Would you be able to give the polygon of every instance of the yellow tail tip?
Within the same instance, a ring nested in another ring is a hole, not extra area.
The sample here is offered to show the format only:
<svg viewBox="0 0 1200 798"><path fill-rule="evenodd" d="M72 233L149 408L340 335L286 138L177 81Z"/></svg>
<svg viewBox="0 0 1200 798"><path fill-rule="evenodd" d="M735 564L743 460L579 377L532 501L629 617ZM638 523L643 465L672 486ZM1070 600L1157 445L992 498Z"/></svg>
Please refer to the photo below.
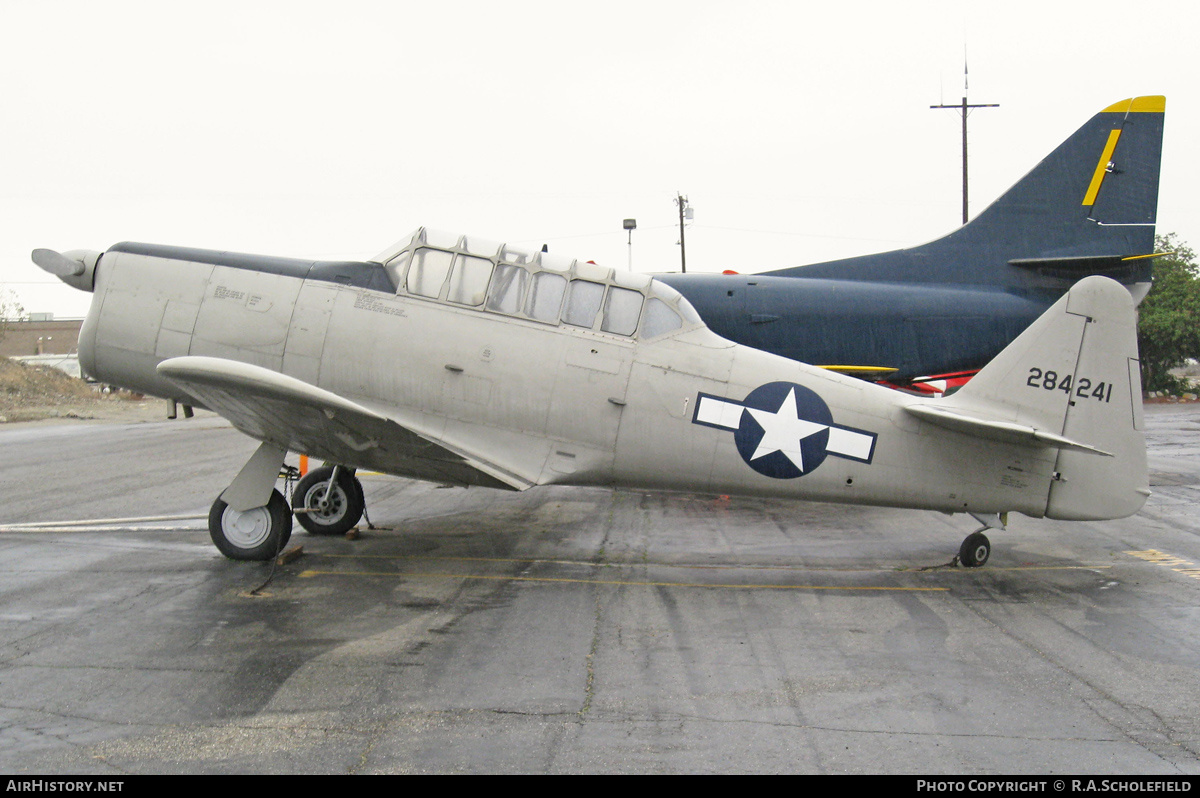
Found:
<svg viewBox="0 0 1200 798"><path fill-rule="evenodd" d="M1165 96L1155 95L1130 98L1123 100L1104 109L1101 113L1165 113Z"/></svg>

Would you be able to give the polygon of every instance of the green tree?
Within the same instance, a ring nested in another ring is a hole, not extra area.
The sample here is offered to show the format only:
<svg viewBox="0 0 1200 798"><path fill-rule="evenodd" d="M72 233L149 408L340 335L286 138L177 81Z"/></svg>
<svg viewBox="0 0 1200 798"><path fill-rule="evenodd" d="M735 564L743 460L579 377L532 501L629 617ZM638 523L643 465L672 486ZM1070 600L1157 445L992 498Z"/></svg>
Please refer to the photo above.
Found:
<svg viewBox="0 0 1200 798"><path fill-rule="evenodd" d="M1152 288L1139 306L1138 340L1143 388L1148 391L1163 390L1177 393L1183 386L1169 371L1182 365L1189 359L1200 359L1200 273L1193 250L1172 233L1156 237L1156 251L1171 253L1155 259Z"/></svg>

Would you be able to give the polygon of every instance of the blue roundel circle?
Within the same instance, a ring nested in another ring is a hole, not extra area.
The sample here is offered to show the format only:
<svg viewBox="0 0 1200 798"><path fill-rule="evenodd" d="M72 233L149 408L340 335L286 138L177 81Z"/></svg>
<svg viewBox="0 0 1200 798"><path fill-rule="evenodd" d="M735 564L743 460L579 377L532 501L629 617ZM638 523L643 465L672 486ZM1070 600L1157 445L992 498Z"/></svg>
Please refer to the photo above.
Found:
<svg viewBox="0 0 1200 798"><path fill-rule="evenodd" d="M740 455L751 468L768 477L779 479L792 479L813 471L825 460L832 415L826 403L813 391L803 386L788 382L771 382L755 389L741 402L744 406L739 428L734 432L735 444Z"/></svg>

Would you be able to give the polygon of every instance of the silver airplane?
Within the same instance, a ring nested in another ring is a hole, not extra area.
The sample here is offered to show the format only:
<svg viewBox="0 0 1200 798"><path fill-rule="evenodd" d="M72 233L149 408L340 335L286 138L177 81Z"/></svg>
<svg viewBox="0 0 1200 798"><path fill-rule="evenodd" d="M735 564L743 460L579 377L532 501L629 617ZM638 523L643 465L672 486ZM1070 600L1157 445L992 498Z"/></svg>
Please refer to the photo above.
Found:
<svg viewBox="0 0 1200 798"><path fill-rule="evenodd" d="M269 560L288 543L294 515L310 533L342 533L359 522L365 506L356 468L446 484L520 491L552 484L770 497L889 506L972 514L984 526L964 539L957 558L965 566L983 566L992 551L985 530L1002 529L1010 511L1036 518L1095 520L1130 516L1149 496L1133 302L1127 289L1105 277L1085 277L957 393L937 399L911 395L731 342L713 333L678 292L656 278L423 228L368 262L319 262L136 243L120 243L105 252L34 250L34 263L94 296L78 343L82 369L95 380L217 412L261 445L212 506L208 526L217 549L235 560ZM326 461L299 481L289 503L276 487L288 451Z"/></svg>

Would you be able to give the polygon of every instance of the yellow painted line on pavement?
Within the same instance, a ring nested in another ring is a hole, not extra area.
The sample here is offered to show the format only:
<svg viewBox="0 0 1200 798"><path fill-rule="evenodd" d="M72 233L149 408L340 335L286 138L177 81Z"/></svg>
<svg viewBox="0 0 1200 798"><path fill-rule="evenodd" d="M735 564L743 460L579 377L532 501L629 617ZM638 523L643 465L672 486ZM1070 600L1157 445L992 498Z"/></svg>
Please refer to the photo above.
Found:
<svg viewBox="0 0 1200 798"><path fill-rule="evenodd" d="M1172 570L1194 579L1200 579L1200 568L1191 561L1156 550L1142 550L1140 551L1126 551L1125 554L1153 563L1168 567Z"/></svg>
<svg viewBox="0 0 1200 798"><path fill-rule="evenodd" d="M806 567L791 565L745 564L726 564L722 565L638 560L634 561L612 560L597 561L528 557L522 558L474 557L443 555L333 554L324 552L315 555L323 558L348 560L423 561L518 564L573 565L600 568L654 567L701 570L745 570L809 572L814 571L852 573L867 571L874 572L896 573L895 569L833 568Z"/></svg>
<svg viewBox="0 0 1200 798"><path fill-rule="evenodd" d="M919 569L914 568L899 569L887 568L846 568L757 564L728 564L722 565L652 561L626 561L614 560L600 561L536 558L498 558L433 555L405 555L335 554L321 552L313 555L321 558L347 560L422 561L462 562L475 563L574 565L601 568L657 567L662 568L700 570L736 570L847 573L916 573ZM955 568L942 571L965 575L1001 571L1026 571L1099 570L1113 568L1112 564L1090 565L1052 565L1042 566L1032 565L1005 567L988 566L984 569Z"/></svg>
<svg viewBox="0 0 1200 798"><path fill-rule="evenodd" d="M537 577L502 575L451 574L443 573L408 573L361 571L340 571L306 570L298 575L303 578L311 578L319 576L350 576L387 577L413 579L470 579L500 581L587 584L622 586L687 587L756 590L813 590L927 592L946 592L950 588L936 587L841 586L749 584L717 584L661 581L609 580L556 577Z"/></svg>
<svg viewBox="0 0 1200 798"><path fill-rule="evenodd" d="M1025 566L999 567L987 566L984 570L988 572L995 571L1055 571L1078 570L1084 570L1088 571L1110 569L1115 566L1108 564L1099 564L1096 565L1054 566Z"/></svg>

